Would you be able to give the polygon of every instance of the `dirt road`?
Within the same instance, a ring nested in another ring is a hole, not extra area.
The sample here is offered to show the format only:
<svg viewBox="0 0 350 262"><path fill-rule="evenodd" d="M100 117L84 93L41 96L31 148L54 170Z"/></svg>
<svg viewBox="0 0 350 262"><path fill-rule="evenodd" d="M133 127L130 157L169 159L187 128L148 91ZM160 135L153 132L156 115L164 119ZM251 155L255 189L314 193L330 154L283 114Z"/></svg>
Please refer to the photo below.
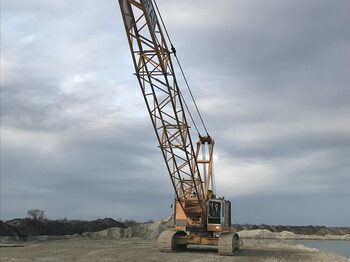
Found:
<svg viewBox="0 0 350 262"><path fill-rule="evenodd" d="M307 248L300 246L295 246L283 244L277 241L261 240L245 240L243 248L237 256L229 257L221 257L216 253L216 249L212 247L191 247L186 251L174 253L162 253L158 252L155 241L145 240L136 238L118 239L85 239L80 237L75 239L26 242L19 242L12 244L2 244L0 250L0 261L82 261L86 262L95 261L139 261L160 262L164 261L169 262L188 261L203 262L226 261L274 261L272 262L282 261L349 261L345 258L330 254L324 254L317 250Z"/></svg>

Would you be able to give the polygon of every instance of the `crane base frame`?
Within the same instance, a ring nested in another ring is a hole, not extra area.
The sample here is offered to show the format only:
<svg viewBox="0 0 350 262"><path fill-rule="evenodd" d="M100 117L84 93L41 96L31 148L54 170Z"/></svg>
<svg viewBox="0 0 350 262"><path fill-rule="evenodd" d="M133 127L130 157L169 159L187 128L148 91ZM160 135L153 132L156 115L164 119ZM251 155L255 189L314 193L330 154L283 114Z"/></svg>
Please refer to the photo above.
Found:
<svg viewBox="0 0 350 262"><path fill-rule="evenodd" d="M218 255L235 255L239 251L241 242L237 233L227 232L223 232L217 237L208 235L208 232L196 233L191 232L188 234L184 231L168 230L164 230L160 235L158 239L158 247L161 252L174 252L184 250L186 249L188 245L201 245L218 246Z"/></svg>

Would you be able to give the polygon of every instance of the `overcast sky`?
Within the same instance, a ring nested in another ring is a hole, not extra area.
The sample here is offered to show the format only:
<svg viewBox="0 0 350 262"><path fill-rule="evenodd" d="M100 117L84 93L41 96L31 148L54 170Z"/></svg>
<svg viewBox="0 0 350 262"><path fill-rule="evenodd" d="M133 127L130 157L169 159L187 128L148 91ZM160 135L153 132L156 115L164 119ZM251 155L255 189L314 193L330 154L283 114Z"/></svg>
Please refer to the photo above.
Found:
<svg viewBox="0 0 350 262"><path fill-rule="evenodd" d="M327 1L289 0L176 1L159 0L158 4L208 128L216 141L215 168L217 193L231 200L233 205L233 222L307 225L350 226L350 0ZM72 218L93 219L101 217L131 218L141 221L166 217L172 212L170 208L174 194L138 84L136 79L117 0L90 1L2 0L1 5L1 219L24 217L28 209L43 209L49 218Z"/></svg>

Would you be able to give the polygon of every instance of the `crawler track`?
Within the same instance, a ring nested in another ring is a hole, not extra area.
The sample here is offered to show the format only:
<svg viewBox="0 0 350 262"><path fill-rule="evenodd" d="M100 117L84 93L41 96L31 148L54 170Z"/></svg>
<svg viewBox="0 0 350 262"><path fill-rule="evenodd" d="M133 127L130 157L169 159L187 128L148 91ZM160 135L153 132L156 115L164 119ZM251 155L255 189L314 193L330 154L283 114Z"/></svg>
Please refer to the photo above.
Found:
<svg viewBox="0 0 350 262"><path fill-rule="evenodd" d="M226 234L221 234L218 241L218 254L221 255L227 255L225 256L232 255L230 256L237 254L238 251L240 247L240 242L238 234L234 233L228 233Z"/></svg>
<svg viewBox="0 0 350 262"><path fill-rule="evenodd" d="M181 245L177 243L176 242L176 237L179 236L186 236L186 233L182 231L164 230L160 235L157 242L158 248L161 252L172 252L176 250L182 250L186 248L186 245L182 244Z"/></svg>
<svg viewBox="0 0 350 262"><path fill-rule="evenodd" d="M176 236L177 231L169 230L165 230L159 235L158 242L157 242L159 250L163 252L172 252L174 251L176 247L174 239L175 234Z"/></svg>

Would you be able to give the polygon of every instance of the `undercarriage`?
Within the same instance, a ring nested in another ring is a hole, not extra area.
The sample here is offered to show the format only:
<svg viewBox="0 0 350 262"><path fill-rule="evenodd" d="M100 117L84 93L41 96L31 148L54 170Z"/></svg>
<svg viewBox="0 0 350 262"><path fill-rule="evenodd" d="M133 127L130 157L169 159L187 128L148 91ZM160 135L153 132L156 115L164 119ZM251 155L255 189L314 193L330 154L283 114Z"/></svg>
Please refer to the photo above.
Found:
<svg viewBox="0 0 350 262"><path fill-rule="evenodd" d="M158 239L158 247L160 251L165 252L171 252L185 250L188 245L199 245L218 246L218 255L235 255L238 251L240 247L240 241L239 237L237 233L227 232L222 233L218 236L211 236L211 234L207 232L197 233L199 232L191 233L193 232L187 233L185 231L167 230L161 233Z"/></svg>

